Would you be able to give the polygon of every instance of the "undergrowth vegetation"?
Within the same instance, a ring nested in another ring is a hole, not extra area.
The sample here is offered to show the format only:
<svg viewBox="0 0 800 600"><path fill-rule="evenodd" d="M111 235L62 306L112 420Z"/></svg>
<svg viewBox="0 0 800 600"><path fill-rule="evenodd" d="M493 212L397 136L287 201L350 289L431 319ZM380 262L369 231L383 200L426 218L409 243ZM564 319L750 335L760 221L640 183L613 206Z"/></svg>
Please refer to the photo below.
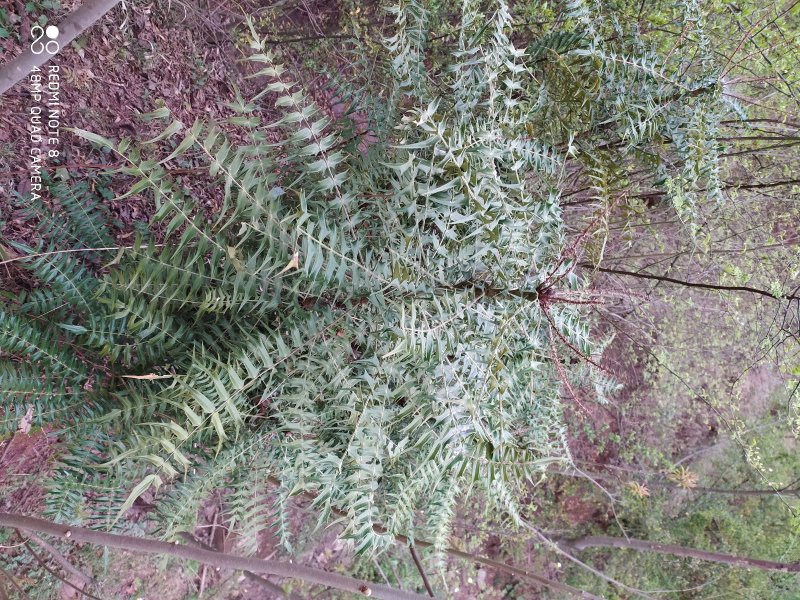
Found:
<svg viewBox="0 0 800 600"><path fill-rule="evenodd" d="M161 535L193 530L198 510L211 495L225 488L226 513L242 552L256 552L259 533L274 526L286 548L291 548L286 506L293 495L309 498L322 526L337 521L358 554L384 550L395 535L429 538L440 551L447 546L457 504L478 493L513 525L525 522L519 497L553 462L571 464L561 400L589 389L596 402L606 402L620 386L598 362L610 339L592 334L588 311L599 295L577 266L580 255L600 262L610 213L639 191L656 189L667 198L698 250L711 240L700 216L702 205L722 203L720 122L743 119L746 111L726 93L698 3L682 3L679 25L687 32L681 53L666 52L620 24L600 3L571 1L548 32L520 44L507 2L462 2L456 20L443 18L448 7L404 0L389 9L394 25L379 51L386 54L367 82L331 80L350 111L336 119L314 102L253 22L250 26L248 68L263 91L250 98L240 92L225 121L181 123L164 106L140 117L159 133L151 139L109 139L81 129L73 132L124 166L104 176L132 181L127 195L146 195L157 206L150 228L122 247L111 236L97 181L50 181L48 191L61 210L57 218L45 204L19 199L39 225L38 246L3 240L29 284L26 291L4 294L0 308L0 387L3 429L12 432L23 421L56 429L67 446L47 490L47 512L58 521L110 527L145 494L153 496ZM201 165L222 209L207 215L171 164ZM593 209L583 230L568 232L562 204L580 191ZM366 115L357 128L353 114Z"/></svg>

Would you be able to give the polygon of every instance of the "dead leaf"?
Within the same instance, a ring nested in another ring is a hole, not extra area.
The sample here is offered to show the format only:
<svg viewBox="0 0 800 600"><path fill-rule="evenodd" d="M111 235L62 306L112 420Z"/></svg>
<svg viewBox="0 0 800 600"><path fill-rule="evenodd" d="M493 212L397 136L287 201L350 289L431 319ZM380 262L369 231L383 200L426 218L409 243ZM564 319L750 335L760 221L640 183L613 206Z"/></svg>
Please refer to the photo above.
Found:
<svg viewBox="0 0 800 600"><path fill-rule="evenodd" d="M295 270L299 268L299 252L295 252L290 260L287 264L278 274L278 276L290 270L295 269Z"/></svg>
<svg viewBox="0 0 800 600"><path fill-rule="evenodd" d="M30 432L33 420L33 412L34 408L33 405L29 405L27 410L24 416L20 420L18 427L19 432L27 435Z"/></svg>

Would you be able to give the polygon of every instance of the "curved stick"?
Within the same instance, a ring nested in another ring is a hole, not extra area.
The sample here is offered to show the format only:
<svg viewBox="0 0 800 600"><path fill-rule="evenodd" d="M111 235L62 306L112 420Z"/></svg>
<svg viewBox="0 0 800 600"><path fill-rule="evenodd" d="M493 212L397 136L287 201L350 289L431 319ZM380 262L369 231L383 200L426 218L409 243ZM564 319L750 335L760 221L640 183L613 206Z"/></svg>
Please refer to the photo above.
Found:
<svg viewBox="0 0 800 600"><path fill-rule="evenodd" d="M301 580L365 596L371 596L384 600L425 600L425 596L392 588L388 586L376 584L305 566L284 562L241 557L175 543L175 544L150 539L96 531L89 529L58 524L46 520L4 512L0 512L0 526L44 533L66 539L85 542L92 544L152 554L166 554L219 567L272 575Z"/></svg>

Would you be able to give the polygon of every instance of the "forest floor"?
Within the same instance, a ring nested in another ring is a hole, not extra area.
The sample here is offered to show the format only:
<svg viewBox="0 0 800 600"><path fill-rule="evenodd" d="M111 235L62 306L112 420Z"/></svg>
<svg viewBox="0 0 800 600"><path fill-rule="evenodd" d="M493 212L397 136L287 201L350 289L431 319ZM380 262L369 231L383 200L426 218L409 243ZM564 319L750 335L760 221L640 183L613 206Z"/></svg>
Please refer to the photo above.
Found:
<svg viewBox="0 0 800 600"><path fill-rule="evenodd" d="M136 115L154 110L162 101L182 123L191 124L196 119L223 117L238 88L248 97L258 83L248 78L244 50L237 40L242 13L223 0L200 0L196 2L130 3L125 11L116 9L54 59L61 73L61 127L85 129L110 138L139 135L144 131ZM634 463L625 444L634 438L641 443L667 435L652 418L644 375L648 349L635 347L619 335L602 359L624 387L607 405L568 398L567 416L572 457L588 471L615 477ZM264 590L233 574L165 562L119 553L108 555L77 545L67 552L79 567L93 572L100 582L94 593L105 599L264 598ZM0 117L0 226L5 236L34 247L37 242L16 198L30 192L30 110L32 101L25 81L3 96ZM48 476L59 445L51 432L16 433L0 445L0 508L33 514L41 511L44 498L38 482ZM537 493L556 501L564 527L591 526L608 527L614 520L613 510L591 482L553 477ZM58 8L45 8L53 4L14 0L0 8L0 24L7 35L0 37L0 63L21 52L23 35L42 14L55 23L80 2L63 0ZM496 534L483 535L474 514L461 514L456 534L471 541L479 552L558 579L559 566L530 548L523 556L505 557L502 541ZM718 425L712 411L685 410L672 425L666 452L674 459L715 443ZM297 37L299 32L332 32L342 18L338 4L324 0L310 1L287 13L274 23L275 37ZM101 156L86 143L64 131L58 159L47 163L46 170L53 177L63 172L92 175L119 164L114 156ZM445 567L456 598L503 598L509 580L471 565L452 563ZM148 221L155 207L142 195L115 200L125 189L109 187L106 203L113 216L118 244L125 245ZM330 531L306 543L298 559L307 564L328 568L346 566L349 559ZM218 505L210 504L197 530L197 535L223 551L226 543ZM5 538L4 558L24 581L43 575L34 563L23 561L17 538ZM776 375L763 369L750 375L747 385L758 388L756 396L763 397L780 382ZM72 598L72 588L51 581L36 598ZM148 507L146 498L135 505L128 517L129 527L135 531ZM264 558L280 551L275 540L265 536L259 554ZM211 213L219 201L198 185L197 192ZM326 109L337 111L321 83L315 95ZM303 44L285 46L287 53L303 64ZM306 514L298 504L295 521L297 530L302 531ZM0 278L13 278L17 274L7 268L0 270ZM252 15L262 11L255 0L248 7Z"/></svg>

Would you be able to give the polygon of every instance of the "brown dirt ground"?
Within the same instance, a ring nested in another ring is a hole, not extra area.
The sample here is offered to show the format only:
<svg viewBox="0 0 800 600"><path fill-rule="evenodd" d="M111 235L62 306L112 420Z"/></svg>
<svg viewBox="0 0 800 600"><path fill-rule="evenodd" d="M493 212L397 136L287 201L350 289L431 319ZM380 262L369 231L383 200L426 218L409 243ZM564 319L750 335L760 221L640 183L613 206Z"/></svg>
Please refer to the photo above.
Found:
<svg viewBox="0 0 800 600"><path fill-rule="evenodd" d="M86 129L112 139L118 139L143 130L136 114L153 111L162 100L176 118L187 124L204 117L220 118L225 113L224 104L234 98L233 83L242 80L238 67L241 53L230 38L218 34L227 26L224 15L212 30L197 19L188 26L176 3L170 11L168 5L129 3L129 10L114 9L79 40L80 50L74 43L52 61L61 68L61 127ZM0 221L7 220L6 233L10 237L30 242L31 230L9 209L8 200L13 191L24 195L30 188L28 114L32 103L25 80L3 96L0 119L5 125L0 131L0 195ZM62 131L61 156L45 166L51 175L59 165L78 173L95 172L110 165L119 165L113 158L99 156L89 144L72 134ZM134 221L146 223L153 209L143 197L135 196L109 205L122 237L130 231ZM8 39L0 41L6 57L21 46L18 41ZM65 8L50 17L55 21L70 8L65 4ZM127 19L127 26L123 29L118 25Z"/></svg>

